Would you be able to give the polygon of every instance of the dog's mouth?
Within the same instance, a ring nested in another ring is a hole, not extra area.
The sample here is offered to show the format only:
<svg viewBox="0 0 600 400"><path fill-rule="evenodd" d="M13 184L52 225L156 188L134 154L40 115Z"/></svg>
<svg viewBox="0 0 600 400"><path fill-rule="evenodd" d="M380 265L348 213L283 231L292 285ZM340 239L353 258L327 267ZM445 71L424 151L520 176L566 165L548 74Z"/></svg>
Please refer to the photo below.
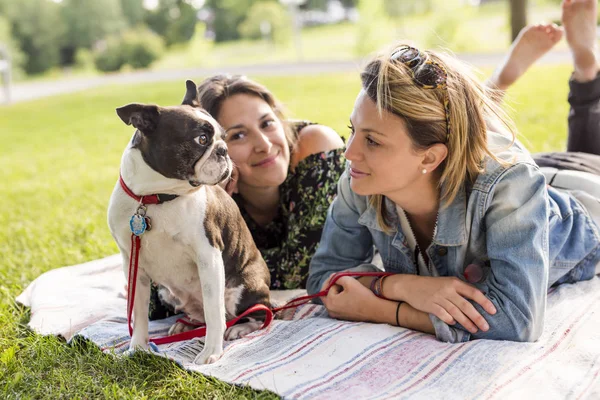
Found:
<svg viewBox="0 0 600 400"><path fill-rule="evenodd" d="M202 185L202 183L196 180L188 180L189 184L193 187L198 187Z"/></svg>

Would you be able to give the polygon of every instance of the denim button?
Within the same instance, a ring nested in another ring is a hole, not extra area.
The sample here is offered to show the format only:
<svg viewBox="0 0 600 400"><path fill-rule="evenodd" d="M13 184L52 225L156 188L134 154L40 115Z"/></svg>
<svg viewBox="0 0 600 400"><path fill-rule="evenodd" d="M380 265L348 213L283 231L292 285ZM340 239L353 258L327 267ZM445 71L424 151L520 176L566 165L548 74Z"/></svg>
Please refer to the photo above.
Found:
<svg viewBox="0 0 600 400"><path fill-rule="evenodd" d="M448 250L447 249L446 247L439 247L437 250L437 252L439 256L443 256L447 255Z"/></svg>

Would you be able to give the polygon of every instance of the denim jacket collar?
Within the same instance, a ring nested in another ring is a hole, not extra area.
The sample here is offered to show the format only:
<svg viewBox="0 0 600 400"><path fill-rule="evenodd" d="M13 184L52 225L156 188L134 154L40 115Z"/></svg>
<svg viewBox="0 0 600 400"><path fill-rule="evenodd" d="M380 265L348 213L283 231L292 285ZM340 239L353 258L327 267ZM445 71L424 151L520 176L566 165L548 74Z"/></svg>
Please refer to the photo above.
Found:
<svg viewBox="0 0 600 400"><path fill-rule="evenodd" d="M466 220L466 212L467 202L465 190L461 190L452 202L448 207L440 207L439 212L436 233L433 242L441 246L459 246L467 243ZM404 234L399 228L399 218L397 213L395 204L388 198L384 196L384 203L391 226L390 235L396 234L396 238L404 242L406 241ZM359 216L358 223L367 227L383 232L382 228L377 221L377 213L375 207L371 205L367 197L367 209Z"/></svg>

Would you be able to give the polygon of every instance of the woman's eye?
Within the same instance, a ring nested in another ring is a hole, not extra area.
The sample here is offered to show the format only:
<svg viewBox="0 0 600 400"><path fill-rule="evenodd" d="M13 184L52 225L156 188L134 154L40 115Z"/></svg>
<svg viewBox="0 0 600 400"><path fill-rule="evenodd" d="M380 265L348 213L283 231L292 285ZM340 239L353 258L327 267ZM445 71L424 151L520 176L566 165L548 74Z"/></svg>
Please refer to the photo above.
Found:
<svg viewBox="0 0 600 400"><path fill-rule="evenodd" d="M242 139L245 135L244 133L240 132L232 134L228 135L227 134L225 141L233 141Z"/></svg>
<svg viewBox="0 0 600 400"><path fill-rule="evenodd" d="M208 141L208 139L206 135L200 135L193 140L200 145L206 145Z"/></svg>
<svg viewBox="0 0 600 400"><path fill-rule="evenodd" d="M262 129L267 128L274 125L275 123L275 121L273 120L267 120L262 123Z"/></svg>
<svg viewBox="0 0 600 400"><path fill-rule="evenodd" d="M367 145L370 146L379 146L380 144L374 141L368 136L366 138Z"/></svg>
<svg viewBox="0 0 600 400"><path fill-rule="evenodd" d="M349 125L347 126L348 130L349 128L350 136L354 135L354 130L353 126Z"/></svg>

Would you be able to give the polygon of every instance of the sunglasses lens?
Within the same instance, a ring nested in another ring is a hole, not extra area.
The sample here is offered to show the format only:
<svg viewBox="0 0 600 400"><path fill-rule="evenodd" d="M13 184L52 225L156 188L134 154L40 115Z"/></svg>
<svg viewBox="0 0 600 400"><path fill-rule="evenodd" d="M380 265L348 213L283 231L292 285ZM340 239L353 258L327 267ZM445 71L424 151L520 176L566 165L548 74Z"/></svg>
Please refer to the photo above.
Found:
<svg viewBox="0 0 600 400"><path fill-rule="evenodd" d="M409 47L405 47L398 50L391 56L391 59L396 60L402 63L407 64L411 69L414 65L418 64L421 58L418 50L414 48Z"/></svg>
<svg viewBox="0 0 600 400"><path fill-rule="evenodd" d="M420 84L430 86L437 86L445 83L447 78L447 74L437 65L428 63L424 65L415 72L415 78Z"/></svg>

